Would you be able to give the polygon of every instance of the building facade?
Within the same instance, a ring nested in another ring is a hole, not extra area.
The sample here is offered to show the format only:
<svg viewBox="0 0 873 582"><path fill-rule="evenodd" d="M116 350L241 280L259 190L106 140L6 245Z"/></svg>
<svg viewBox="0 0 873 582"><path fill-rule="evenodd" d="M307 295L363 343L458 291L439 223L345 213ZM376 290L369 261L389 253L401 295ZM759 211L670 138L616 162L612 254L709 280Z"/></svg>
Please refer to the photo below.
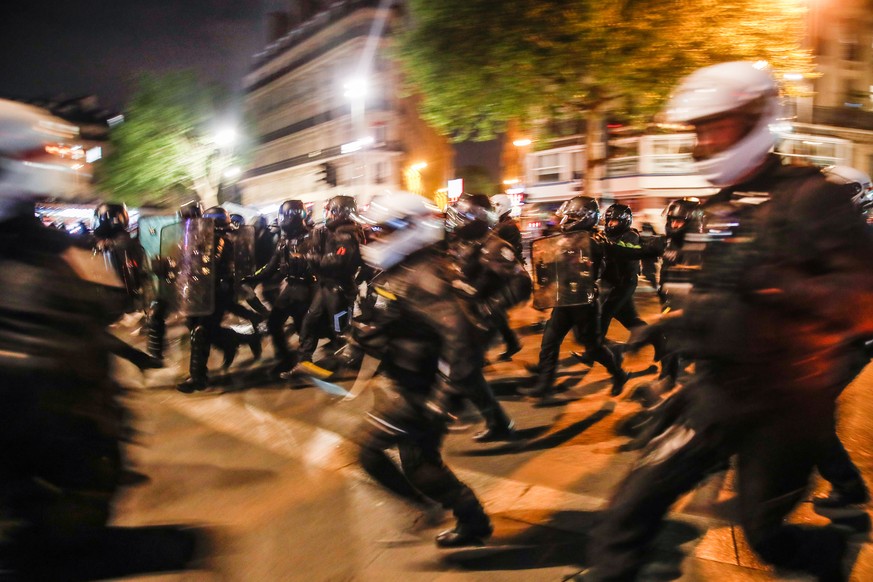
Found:
<svg viewBox="0 0 873 582"><path fill-rule="evenodd" d="M243 203L269 212L285 199L301 199L320 214L321 202L337 194L354 195L360 205L379 192L398 189L413 190L430 197L451 178L453 155L448 141L428 128L418 116L416 98L401 96L401 75L398 64L390 58L391 34L404 24L403 3L373 0L344 0L327 3L300 0L290 3L290 11L271 15L270 29L274 39L256 59L251 72L245 77L245 111L255 145L249 165L240 182Z"/></svg>
<svg viewBox="0 0 873 582"><path fill-rule="evenodd" d="M790 163L809 163L820 166L849 165L873 175L873 0L848 0L840 5L829 5L826 11L820 2L810 2L807 43L814 52L818 77L809 82L813 98L785 102L788 123L779 129L779 143L775 150ZM690 134L652 134L632 137L613 135L608 138L608 152L595 152L597 158L608 158L594 182L595 191L590 193L607 204L617 200L630 205L638 213L656 215L673 199L689 196L704 197L716 191L693 171L691 153L694 141ZM543 220L556 203L578 194L584 189L586 165L585 133L583 127L581 133L545 142L535 142L525 151L513 152L524 159L521 177L515 171L504 177L523 185L525 202L546 210L529 212L535 222Z"/></svg>

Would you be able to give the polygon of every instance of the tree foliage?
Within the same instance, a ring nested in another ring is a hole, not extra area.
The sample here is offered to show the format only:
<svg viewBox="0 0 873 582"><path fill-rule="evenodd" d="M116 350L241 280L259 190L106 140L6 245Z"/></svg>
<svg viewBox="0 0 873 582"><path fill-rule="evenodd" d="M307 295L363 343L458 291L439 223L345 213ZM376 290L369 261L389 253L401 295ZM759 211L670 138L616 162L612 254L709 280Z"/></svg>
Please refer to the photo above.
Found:
<svg viewBox="0 0 873 582"><path fill-rule="evenodd" d="M101 187L114 199L139 205L156 204L175 204L189 200L196 194L206 206L217 204L217 194L222 174L233 162L232 152L217 146L214 139L225 98L216 87L203 85L194 73L185 71L158 75L146 74L138 79L137 87L125 114L125 121L111 131L111 152L106 160L100 180Z"/></svg>
<svg viewBox="0 0 873 582"><path fill-rule="evenodd" d="M423 94L422 114L433 127L457 140L490 139L504 130L509 120L519 120L524 127L543 119L580 118L593 111L608 111L633 120L647 120L660 108L678 78L701 66L732 60L766 60L779 72L796 72L812 75L812 54L801 48L805 10L802 0L776 0L766 3L755 0L630 0L607 2L592 0L409 0L408 28L401 34L396 52L404 65L410 90Z"/></svg>

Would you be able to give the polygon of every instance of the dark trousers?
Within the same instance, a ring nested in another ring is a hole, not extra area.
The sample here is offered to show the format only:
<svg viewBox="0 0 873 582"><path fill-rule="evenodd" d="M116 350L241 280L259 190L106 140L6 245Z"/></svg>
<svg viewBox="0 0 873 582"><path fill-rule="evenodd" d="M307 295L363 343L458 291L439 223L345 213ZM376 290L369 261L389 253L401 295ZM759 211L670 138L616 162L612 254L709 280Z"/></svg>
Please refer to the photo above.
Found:
<svg viewBox="0 0 873 582"><path fill-rule="evenodd" d="M620 286L613 288L601 308L601 335L605 338L612 320L615 319L621 323L626 329L630 330L635 327L646 325L645 321L641 319L636 309L633 299L637 285L635 280L632 284Z"/></svg>
<svg viewBox="0 0 873 582"><path fill-rule="evenodd" d="M189 318L188 324L191 334L191 350L189 366L189 373L191 378L196 381L202 383L206 382L208 372L207 367L211 346L215 345L224 352L227 353L237 349L239 345L254 337L241 334L234 330L221 325L224 315L234 303L232 297L221 293L216 293L214 313L203 316Z"/></svg>
<svg viewBox="0 0 873 582"><path fill-rule="evenodd" d="M835 426L833 426L826 438L821 458L816 465L820 475L832 485L834 490L847 494L858 493L866 491L866 485L858 468L852 461L837 435Z"/></svg>
<svg viewBox="0 0 873 582"><path fill-rule="evenodd" d="M308 284L305 288L292 284L287 284L274 301L267 322L267 326L269 331L276 356L281 361L291 359L291 353L288 347L285 332L285 324L290 316L298 334L302 337L302 330L305 317L310 306Z"/></svg>
<svg viewBox="0 0 873 582"><path fill-rule="evenodd" d="M712 408L721 406L728 415L732 408L718 392L698 395L713 400L704 414L695 414L694 405L688 415L649 443L637 464L621 484L610 502L601 522L593 532L589 559L594 580L633 580L641 568L648 548L660 529L665 514L677 498L695 486L711 471L723 465L731 455L737 454L737 483L741 524L753 549L765 560L777 566L809 571L825 579L837 579L845 543L834 528L812 528L783 524L784 518L804 496L812 468L824 449L834 410L826 402L817 407L808 402L799 410L785 410L740 423L728 419L718 420Z"/></svg>
<svg viewBox="0 0 873 582"><path fill-rule="evenodd" d="M599 316L599 308L596 303L566 307L555 307L552 311L543 335L539 357L539 368L537 386L545 390L551 390L557 369L561 345L570 329L576 328L576 339L582 344L595 360L605 366L611 375L616 376L619 371L619 363L614 353L603 344L600 333Z"/></svg>
<svg viewBox="0 0 873 582"><path fill-rule="evenodd" d="M458 478L442 460L441 448L446 430L446 419L436 417L421 405L414 405L395 393L379 400L359 434L358 439L360 446L359 461L366 472L389 491L418 506L430 500L436 501L446 509L452 510L459 524L485 529L490 527L490 521L472 490ZM396 445L400 455L400 468L395 464L385 451ZM397 426L402 432L392 429Z"/></svg>
<svg viewBox="0 0 873 582"><path fill-rule="evenodd" d="M510 325L508 315L505 310L496 310L492 316L492 322L495 328L502 338L507 350L514 350L520 346L520 342L516 334Z"/></svg>
<svg viewBox="0 0 873 582"><path fill-rule="evenodd" d="M641 265L642 269L641 271L643 276L656 291L659 287L657 281L657 263L658 259L653 258L651 259L641 259Z"/></svg>
<svg viewBox="0 0 873 582"><path fill-rule="evenodd" d="M350 301L345 292L337 286L328 286L322 285L317 288L316 292L303 320L300 332L300 345L299 349L300 359L304 361L311 361L317 345L321 331L326 329L327 335L332 342L347 329L350 321L353 301Z"/></svg>

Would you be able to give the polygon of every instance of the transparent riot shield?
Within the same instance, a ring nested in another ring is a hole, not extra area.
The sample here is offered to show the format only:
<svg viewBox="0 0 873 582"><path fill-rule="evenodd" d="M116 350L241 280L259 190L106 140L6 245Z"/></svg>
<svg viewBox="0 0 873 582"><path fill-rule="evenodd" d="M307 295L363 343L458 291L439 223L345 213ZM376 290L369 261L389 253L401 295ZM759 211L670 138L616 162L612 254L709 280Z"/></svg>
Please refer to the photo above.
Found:
<svg viewBox="0 0 873 582"><path fill-rule="evenodd" d="M591 254L591 240L589 232L564 233L535 240L532 244L532 259L534 271L533 307L541 310L553 307L591 304L596 298L596 283Z"/></svg>
<svg viewBox="0 0 873 582"><path fill-rule="evenodd" d="M252 275L256 269L255 260L255 230L253 226L242 226L231 233L234 249L233 274L235 283L238 289L242 278Z"/></svg>
<svg viewBox="0 0 873 582"><path fill-rule="evenodd" d="M179 218L175 215L155 215L151 216L141 217L138 221L138 239L140 244L143 249L148 260L154 260L160 255L161 243L161 231L165 226L179 222Z"/></svg>
<svg viewBox="0 0 873 582"><path fill-rule="evenodd" d="M123 283L129 297L136 298L140 297L143 291L145 274L144 256L143 251L135 239L117 237L113 240L98 244L94 252L95 256L100 256L107 267L115 271Z"/></svg>
<svg viewBox="0 0 873 582"><path fill-rule="evenodd" d="M186 316L208 315L214 311L216 274L213 263L214 255L214 222L210 219L190 219L186 221L164 226L161 232L161 241L160 254L166 266L164 277L169 289L166 295L172 308Z"/></svg>

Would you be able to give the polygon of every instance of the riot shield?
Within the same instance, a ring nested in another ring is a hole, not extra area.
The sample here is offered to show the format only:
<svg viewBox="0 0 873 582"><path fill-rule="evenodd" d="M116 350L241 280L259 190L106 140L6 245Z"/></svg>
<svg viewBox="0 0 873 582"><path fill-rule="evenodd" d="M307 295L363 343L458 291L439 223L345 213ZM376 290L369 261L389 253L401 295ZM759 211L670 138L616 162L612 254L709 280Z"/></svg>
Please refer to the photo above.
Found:
<svg viewBox="0 0 873 582"><path fill-rule="evenodd" d="M138 240L146 255L147 259L151 261L156 259L160 255L161 243L161 231L164 226L179 222L179 218L175 215L155 215L151 216L141 217L138 221Z"/></svg>
<svg viewBox="0 0 873 582"><path fill-rule="evenodd" d="M122 281L129 297L133 299L140 297L143 291L144 279L144 260L143 251L136 240L126 237L117 236L115 239L98 243L94 254L101 256L106 266L114 270Z"/></svg>
<svg viewBox="0 0 873 582"><path fill-rule="evenodd" d="M255 268L255 231L253 226L242 226L231 233L234 249L233 274L235 283L238 289L242 278L254 274Z"/></svg>
<svg viewBox="0 0 873 582"><path fill-rule="evenodd" d="M592 304L596 298L596 283L591 254L591 240L589 232L581 232L565 233L538 239L532 242L532 261L534 266L533 307L540 310L552 307Z"/></svg>
<svg viewBox="0 0 873 582"><path fill-rule="evenodd" d="M187 316L209 315L214 311L215 299L215 271L213 263L214 253L214 222L210 219L190 219L186 221L164 226L161 232L161 241L160 254L166 265L165 279L171 292L167 295L172 308Z"/></svg>

